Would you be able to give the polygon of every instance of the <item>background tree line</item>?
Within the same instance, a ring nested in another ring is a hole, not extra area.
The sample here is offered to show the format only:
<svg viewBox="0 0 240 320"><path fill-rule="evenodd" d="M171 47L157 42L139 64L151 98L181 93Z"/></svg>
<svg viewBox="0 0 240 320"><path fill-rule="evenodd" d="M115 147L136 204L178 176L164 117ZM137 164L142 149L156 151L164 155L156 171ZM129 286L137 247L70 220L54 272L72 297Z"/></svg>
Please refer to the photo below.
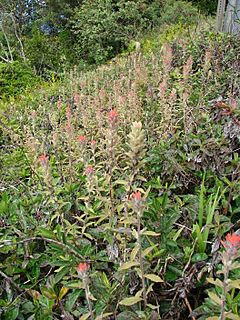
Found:
<svg viewBox="0 0 240 320"><path fill-rule="evenodd" d="M171 0L137 0L131 1L123 0L21 0L0 0L0 88L0 96L15 94L19 92L22 86L30 86L37 80L36 76L40 75L47 79L64 69L75 64L82 66L102 63L113 57L127 48L130 41L139 35L163 23L179 22L192 23L198 13L198 9L205 13L214 13L217 5L217 0L199 0L192 1L198 8L187 2Z"/></svg>

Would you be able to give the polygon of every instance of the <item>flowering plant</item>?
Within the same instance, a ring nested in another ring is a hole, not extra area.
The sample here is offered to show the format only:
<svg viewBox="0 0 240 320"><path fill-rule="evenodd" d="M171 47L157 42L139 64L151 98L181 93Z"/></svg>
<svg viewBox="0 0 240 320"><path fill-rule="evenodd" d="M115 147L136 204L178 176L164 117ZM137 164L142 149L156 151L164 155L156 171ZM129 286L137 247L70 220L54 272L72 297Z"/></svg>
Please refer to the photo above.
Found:
<svg viewBox="0 0 240 320"><path fill-rule="evenodd" d="M240 236L236 233L229 233L226 237L225 241L220 241L225 249L221 254L222 265L222 269L216 273L223 276L223 280L210 278L209 277L208 282L214 284L216 288L215 292L209 291L208 293L210 298L214 304L220 306L220 316L213 317L207 318L212 320L217 319L223 320L228 319L239 319L238 314L238 310L234 306L233 301L236 295L235 291L240 288L240 280L233 278L233 271L240 268L240 263L236 261L239 256L238 251L240 248Z"/></svg>

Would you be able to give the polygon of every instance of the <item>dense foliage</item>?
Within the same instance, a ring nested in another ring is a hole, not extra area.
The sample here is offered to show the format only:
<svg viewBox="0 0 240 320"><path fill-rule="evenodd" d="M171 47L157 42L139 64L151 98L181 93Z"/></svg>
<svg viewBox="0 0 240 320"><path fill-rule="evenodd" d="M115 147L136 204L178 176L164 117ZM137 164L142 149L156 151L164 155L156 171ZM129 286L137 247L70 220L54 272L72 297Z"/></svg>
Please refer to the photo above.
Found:
<svg viewBox="0 0 240 320"><path fill-rule="evenodd" d="M209 14L215 14L217 10L217 8L218 0L191 0L191 2L195 5L203 12Z"/></svg>
<svg viewBox="0 0 240 320"><path fill-rule="evenodd" d="M202 25L192 31L184 24L170 27L142 42L142 50L117 58L93 71L81 73L74 67L63 83L46 89L41 87L15 103L8 103L1 117L0 181L0 318L4 320L27 319L43 320L58 319L166 319L239 319L240 304L238 250L240 246L239 228L240 200L239 158L240 140L240 62L239 39L228 35L216 34ZM101 27L111 33L113 20L111 16ZM107 49L112 50L107 36ZM102 57L101 46L98 57ZM94 12L100 18L101 12ZM95 24L89 21L89 28Z"/></svg>
<svg viewBox="0 0 240 320"><path fill-rule="evenodd" d="M31 87L38 82L38 80L35 75L30 65L19 61L16 61L10 64L0 62L0 97L2 98L16 95L21 93L22 89L30 88Z"/></svg>
<svg viewBox="0 0 240 320"><path fill-rule="evenodd" d="M131 41L140 37L154 28L178 22L190 25L197 21L198 11L189 2L166 0L137 0L132 1L126 0L101 0L91 1L87 0L79 1L62 1L52 0L44 1L38 0L30 1L0 0L0 61L8 69L7 65L17 62L31 67L34 74L48 80L53 77L60 77L64 70L76 64L83 69L87 66L105 62L119 53L128 50ZM8 76L4 80L5 85L1 93L1 98L20 92L28 86L28 82L32 83L31 77L23 79L14 92L5 88L10 86Z"/></svg>

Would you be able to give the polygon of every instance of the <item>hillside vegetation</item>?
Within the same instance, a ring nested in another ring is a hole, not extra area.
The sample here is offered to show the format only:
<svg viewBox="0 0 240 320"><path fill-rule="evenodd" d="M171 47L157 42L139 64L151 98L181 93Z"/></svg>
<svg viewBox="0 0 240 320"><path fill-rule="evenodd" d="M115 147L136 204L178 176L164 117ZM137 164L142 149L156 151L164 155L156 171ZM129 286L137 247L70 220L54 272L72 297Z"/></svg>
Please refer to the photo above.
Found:
<svg viewBox="0 0 240 320"><path fill-rule="evenodd" d="M240 215L240 53L239 38L225 34L215 34L210 20L188 27L183 21L157 29L141 39L140 49L133 48L93 70L79 71L78 66L50 85L40 85L2 104L0 119L0 178L0 318L4 320L97 319L135 320L140 319L240 319L239 262L240 235L238 231Z"/></svg>
<svg viewBox="0 0 240 320"><path fill-rule="evenodd" d="M81 70L104 63L118 54L129 50L129 43L139 37L157 27L163 28L164 23L182 23L188 25L195 23L199 20L200 9L202 13L212 13L216 11L217 0L209 0L193 1L199 7L194 7L190 1L160 0L97 0L93 1L85 0L33 0L29 1L23 0L0 0L0 98L5 100L12 96L16 96L23 93L25 89L42 82L62 78L64 72L76 65Z"/></svg>

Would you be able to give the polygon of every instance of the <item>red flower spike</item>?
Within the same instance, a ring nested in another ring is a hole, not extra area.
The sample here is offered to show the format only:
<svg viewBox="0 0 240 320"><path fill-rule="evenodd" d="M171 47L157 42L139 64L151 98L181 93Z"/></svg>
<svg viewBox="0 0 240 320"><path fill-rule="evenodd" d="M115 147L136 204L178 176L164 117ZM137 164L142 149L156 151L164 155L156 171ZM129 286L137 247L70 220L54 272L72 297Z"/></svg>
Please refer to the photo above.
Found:
<svg viewBox="0 0 240 320"><path fill-rule="evenodd" d="M85 173L88 175L93 174L94 170L94 169L92 165L88 165L85 170Z"/></svg>
<svg viewBox="0 0 240 320"><path fill-rule="evenodd" d="M79 103L81 98L80 94L76 93L75 93L73 97L74 103L77 104Z"/></svg>
<svg viewBox="0 0 240 320"><path fill-rule="evenodd" d="M91 140L90 144L93 146L95 146L97 141L95 140Z"/></svg>
<svg viewBox="0 0 240 320"><path fill-rule="evenodd" d="M34 118L36 118L37 114L37 113L34 109L31 113L31 117Z"/></svg>
<svg viewBox="0 0 240 320"><path fill-rule="evenodd" d="M142 197L141 199L141 195L140 191L138 191L132 194L132 199L136 201L141 201Z"/></svg>
<svg viewBox="0 0 240 320"><path fill-rule="evenodd" d="M113 109L114 110L109 111L108 116L108 118L111 123L115 123L117 121L118 115L117 111Z"/></svg>
<svg viewBox="0 0 240 320"><path fill-rule="evenodd" d="M43 154L42 153L39 157L39 161L44 164L45 163L48 161L48 157Z"/></svg>
<svg viewBox="0 0 240 320"><path fill-rule="evenodd" d="M78 139L78 141L83 142L87 141L86 140L86 137L84 136L79 136Z"/></svg>
<svg viewBox="0 0 240 320"><path fill-rule="evenodd" d="M221 241L222 244L226 250L228 254L232 255L236 254L238 250L240 247L240 235L235 234L237 233L230 234L229 232L226 237L226 241Z"/></svg>
<svg viewBox="0 0 240 320"><path fill-rule="evenodd" d="M77 270L79 278L83 278L86 274L90 267L90 265L88 263L84 262L80 263L79 264L77 267Z"/></svg>

